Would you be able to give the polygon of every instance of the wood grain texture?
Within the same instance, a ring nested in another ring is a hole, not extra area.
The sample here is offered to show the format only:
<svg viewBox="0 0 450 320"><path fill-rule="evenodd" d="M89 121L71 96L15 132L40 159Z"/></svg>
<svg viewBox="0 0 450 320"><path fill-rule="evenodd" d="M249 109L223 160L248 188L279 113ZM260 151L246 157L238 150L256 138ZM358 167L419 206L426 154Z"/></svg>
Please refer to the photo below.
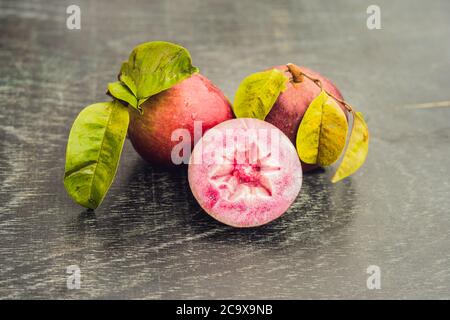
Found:
<svg viewBox="0 0 450 320"><path fill-rule="evenodd" d="M180 1L126 1L78 1L82 14L81 30L67 30L65 9L72 1L2 1L0 5L0 245L0 298L163 298L450 298L450 186L449 182L450 108L409 109L402 106L449 100L450 69L450 3L446 1L378 1L382 14L382 30L366 29L366 9L372 1ZM80 110L91 103L108 100L105 94L107 84L115 79L121 63L136 44L153 40L175 41L189 49L196 65L232 99L238 84L248 74L288 62L306 65L334 80L351 104L364 113L371 131L371 143L367 163L352 178L334 185L329 182L333 170L306 175L301 194L288 213L274 223L253 230L237 230L219 224L203 213L190 193L185 170L170 172L151 167L142 161L126 141L118 176L101 207L93 213L84 210L70 200L63 188L65 146L71 124ZM66 286L66 267L74 264L81 267L81 289L69 290ZM382 273L380 290L367 290L366 267L378 264Z"/></svg>

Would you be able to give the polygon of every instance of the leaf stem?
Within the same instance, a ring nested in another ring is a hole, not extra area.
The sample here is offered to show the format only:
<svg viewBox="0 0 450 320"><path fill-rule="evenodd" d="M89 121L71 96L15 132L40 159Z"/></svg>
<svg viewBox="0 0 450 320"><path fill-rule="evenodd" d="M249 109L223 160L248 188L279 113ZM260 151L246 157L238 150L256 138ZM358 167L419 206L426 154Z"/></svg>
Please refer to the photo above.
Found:
<svg viewBox="0 0 450 320"><path fill-rule="evenodd" d="M343 105L348 111L353 113L353 107L349 104L343 100L338 98L334 95L329 92L325 89L323 87L321 80L317 78L315 78L305 73L297 66L289 62L286 66L287 68L286 72L287 71L291 73L292 77L290 80L296 83L302 82L304 77L314 82L320 89L325 91L325 93Z"/></svg>

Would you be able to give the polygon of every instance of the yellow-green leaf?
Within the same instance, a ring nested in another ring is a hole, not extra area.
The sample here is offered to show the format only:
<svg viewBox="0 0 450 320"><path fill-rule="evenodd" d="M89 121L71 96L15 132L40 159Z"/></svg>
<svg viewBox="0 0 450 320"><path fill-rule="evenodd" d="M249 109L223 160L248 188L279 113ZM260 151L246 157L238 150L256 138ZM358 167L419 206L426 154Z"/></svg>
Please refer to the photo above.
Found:
<svg viewBox="0 0 450 320"><path fill-rule="evenodd" d="M233 106L234 115L239 118L257 118L263 121L278 98L279 94L286 89L287 78L282 71L273 68L272 70L255 73L249 76L242 81L236 93Z"/></svg>
<svg viewBox="0 0 450 320"><path fill-rule="evenodd" d="M64 184L67 192L76 202L85 207L94 209L98 207L110 187L115 176L128 127L129 121L128 109L119 102L115 100L110 102L97 103L84 108L77 117L71 129L67 145Z"/></svg>
<svg viewBox="0 0 450 320"><path fill-rule="evenodd" d="M342 161L340 165L332 179L333 183L337 182L349 176L358 170L364 162L366 158L368 153L369 137L369 133L367 125L361 113L357 112L353 114L353 126L348 146L345 153Z"/></svg>
<svg viewBox="0 0 450 320"><path fill-rule="evenodd" d="M348 125L346 116L335 100L322 90L320 94L313 100L305 113L298 130L296 142L297 151L301 160L306 163L311 164L317 164L323 166L328 166L338 160L345 146L348 129Z"/></svg>
<svg viewBox="0 0 450 320"><path fill-rule="evenodd" d="M127 103L134 108L140 111L138 107L138 102L136 98L133 93L129 90L127 86L120 81L116 81L118 82L109 83L108 86L108 90L109 94L115 98L125 102Z"/></svg>

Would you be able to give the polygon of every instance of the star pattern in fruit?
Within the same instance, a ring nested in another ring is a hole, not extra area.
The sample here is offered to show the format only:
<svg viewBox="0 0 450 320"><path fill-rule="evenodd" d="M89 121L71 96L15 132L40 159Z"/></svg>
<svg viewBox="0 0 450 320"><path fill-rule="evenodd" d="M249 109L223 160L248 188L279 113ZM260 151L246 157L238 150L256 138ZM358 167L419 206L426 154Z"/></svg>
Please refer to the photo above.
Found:
<svg viewBox="0 0 450 320"><path fill-rule="evenodd" d="M272 196L272 187L273 189L269 173L280 170L280 166L275 166L270 162L272 154L269 151L265 156L259 157L262 152L256 143L251 143L248 147L238 151L236 147L231 155L224 155L222 163L216 164L211 172L210 181L222 192L227 194L228 199L233 201L246 194L265 196Z"/></svg>

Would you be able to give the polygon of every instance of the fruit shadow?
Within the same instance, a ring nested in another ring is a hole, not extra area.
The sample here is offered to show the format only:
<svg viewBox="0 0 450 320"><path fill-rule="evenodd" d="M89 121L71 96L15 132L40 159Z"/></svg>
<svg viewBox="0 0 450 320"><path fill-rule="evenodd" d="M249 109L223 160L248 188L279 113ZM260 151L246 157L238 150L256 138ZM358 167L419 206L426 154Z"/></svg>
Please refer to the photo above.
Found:
<svg viewBox="0 0 450 320"><path fill-rule="evenodd" d="M88 239L92 243L88 246L101 246L106 250L116 250L114 248L139 246L143 244L142 237L148 237L145 241L149 247L158 242L151 243L153 237L148 235L153 234L161 236L161 242L167 236L174 236L183 234L189 236L189 229L191 206L196 200L192 198L187 178L187 166L172 168L153 166L139 158L132 165L128 170L127 176L114 183L103 203L96 210L84 209L66 226L67 240L70 245L77 246L84 243L84 239Z"/></svg>
<svg viewBox="0 0 450 320"><path fill-rule="evenodd" d="M89 230L104 243L106 249L110 250L122 246L142 245L143 237L147 237L145 241L149 247L173 241L183 242L187 239L197 238L200 246L218 245L229 247L244 245L259 246L276 249L291 244L297 246L307 246L321 241L327 235L350 223L354 214L355 193L350 178L338 184L332 184L326 171L320 169L304 175L302 190L288 212L276 220L266 225L255 228L235 228L224 225L207 215L198 204L190 191L187 176L187 167L180 167L173 169L154 167L139 159L134 165L129 176L120 187L120 195L95 212L83 211L77 219L78 229L82 234Z"/></svg>
<svg viewBox="0 0 450 320"><path fill-rule="evenodd" d="M329 172L322 169L317 169L304 175L302 187L300 194L287 212L279 218L266 225L254 228L235 228L226 226L216 221L202 211L194 201L191 207L199 212L192 217L192 226L200 232L206 228L216 228L222 231L212 235L209 240L221 243L226 242L236 246L249 245L277 249L291 245L297 247L316 247L326 243L327 239L352 222L355 212L355 194L351 178L338 184L331 184Z"/></svg>

